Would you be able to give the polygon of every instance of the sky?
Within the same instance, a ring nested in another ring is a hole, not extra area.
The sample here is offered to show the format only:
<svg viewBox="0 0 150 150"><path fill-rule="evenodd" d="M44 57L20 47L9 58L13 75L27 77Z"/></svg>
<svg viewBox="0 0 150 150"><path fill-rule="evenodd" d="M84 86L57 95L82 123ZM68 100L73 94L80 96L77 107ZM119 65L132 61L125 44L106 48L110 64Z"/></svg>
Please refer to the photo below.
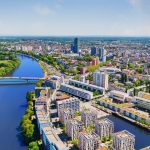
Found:
<svg viewBox="0 0 150 150"><path fill-rule="evenodd" d="M51 36L68 36L72 35L93 36L150 36L150 0L0 0L0 35L28 35Z"/></svg>

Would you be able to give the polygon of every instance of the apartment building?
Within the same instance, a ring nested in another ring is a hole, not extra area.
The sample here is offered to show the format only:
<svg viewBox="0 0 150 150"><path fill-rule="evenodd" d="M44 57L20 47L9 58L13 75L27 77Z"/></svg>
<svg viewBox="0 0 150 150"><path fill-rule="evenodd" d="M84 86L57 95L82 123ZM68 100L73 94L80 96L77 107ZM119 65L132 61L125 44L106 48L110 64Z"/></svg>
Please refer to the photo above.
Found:
<svg viewBox="0 0 150 150"><path fill-rule="evenodd" d="M75 111L75 112L80 111L80 102L78 98L71 98L62 100L56 102L58 114L59 117L60 111L60 110L64 109L69 108Z"/></svg>
<svg viewBox="0 0 150 150"><path fill-rule="evenodd" d="M140 97L134 97L134 99L136 106L144 109L150 110L150 100Z"/></svg>
<svg viewBox="0 0 150 150"><path fill-rule="evenodd" d="M61 109L60 111L59 118L60 122L64 123L65 124L66 124L68 120L75 118L75 111L71 109L67 108L65 109Z"/></svg>
<svg viewBox="0 0 150 150"><path fill-rule="evenodd" d="M71 136L72 141L73 140L78 138L78 133L82 131L84 127L84 123L76 119L72 119L72 120L67 121L66 126L66 133L70 138Z"/></svg>
<svg viewBox="0 0 150 150"><path fill-rule="evenodd" d="M81 114L81 120L84 124L86 127L91 125L95 125L94 124L97 119L97 113L88 109L86 110L84 110Z"/></svg>
<svg viewBox="0 0 150 150"><path fill-rule="evenodd" d="M114 123L108 119L106 117L105 119L101 119L96 121L95 124L95 133L99 135L101 140L102 139L105 137L110 137L112 134L114 130Z"/></svg>
<svg viewBox="0 0 150 150"><path fill-rule="evenodd" d="M73 95L83 99L89 100L93 99L93 92L92 92L79 88L66 84L62 83L60 89L62 91Z"/></svg>
<svg viewBox="0 0 150 150"><path fill-rule="evenodd" d="M44 110L48 116L49 112L50 98L50 88L44 88L46 87L42 88L44 87L38 87L40 88L35 88L35 109L38 110Z"/></svg>
<svg viewBox="0 0 150 150"><path fill-rule="evenodd" d="M120 132L118 132L113 134L113 139L112 150L134 150L135 140L135 136L129 132L125 130L124 130Z"/></svg>
<svg viewBox="0 0 150 150"><path fill-rule="evenodd" d="M80 132L79 131L78 138L78 146L79 150L98 150L99 148L99 136L98 135L94 133Z"/></svg>
<svg viewBox="0 0 150 150"><path fill-rule="evenodd" d="M106 90L108 89L108 74L104 72L95 72L93 76L94 85L102 87Z"/></svg>
<svg viewBox="0 0 150 150"><path fill-rule="evenodd" d="M61 140L57 134L56 134L54 129L53 129L49 126L43 126L42 131L42 141L44 148L44 150L68 150L68 149L65 145Z"/></svg>
<svg viewBox="0 0 150 150"><path fill-rule="evenodd" d="M130 99L130 97L127 93L119 91L113 90L114 91L110 91L110 97L121 102L125 102L129 100L127 99Z"/></svg>
<svg viewBox="0 0 150 150"><path fill-rule="evenodd" d="M78 88L84 89L89 91L94 92L96 91L101 93L101 95L104 95L105 93L105 89L106 88L95 85L82 82L75 80L70 79L69 82L69 84L74 86Z"/></svg>

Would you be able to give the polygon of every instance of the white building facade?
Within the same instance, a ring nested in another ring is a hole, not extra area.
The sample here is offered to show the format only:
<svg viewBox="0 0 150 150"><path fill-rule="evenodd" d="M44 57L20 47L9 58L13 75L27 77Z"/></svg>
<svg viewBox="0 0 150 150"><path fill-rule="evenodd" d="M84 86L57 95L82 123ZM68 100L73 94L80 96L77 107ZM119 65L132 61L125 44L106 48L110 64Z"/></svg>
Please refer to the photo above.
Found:
<svg viewBox="0 0 150 150"><path fill-rule="evenodd" d="M66 133L70 138L71 136L72 141L73 140L78 138L78 133L82 131L84 127L84 123L76 119L72 119L72 120L67 121L66 126Z"/></svg>
<svg viewBox="0 0 150 150"><path fill-rule="evenodd" d="M93 76L94 85L102 87L106 90L108 89L108 74L104 72L95 72Z"/></svg>
<svg viewBox="0 0 150 150"><path fill-rule="evenodd" d="M129 132L125 130L124 131L118 132L113 134L113 139L112 150L134 150L135 140L135 136Z"/></svg>
<svg viewBox="0 0 150 150"><path fill-rule="evenodd" d="M105 119L97 120L95 124L95 130L96 134L98 134L102 140L104 137L107 138L111 137L114 130L114 126L113 122L106 118Z"/></svg>

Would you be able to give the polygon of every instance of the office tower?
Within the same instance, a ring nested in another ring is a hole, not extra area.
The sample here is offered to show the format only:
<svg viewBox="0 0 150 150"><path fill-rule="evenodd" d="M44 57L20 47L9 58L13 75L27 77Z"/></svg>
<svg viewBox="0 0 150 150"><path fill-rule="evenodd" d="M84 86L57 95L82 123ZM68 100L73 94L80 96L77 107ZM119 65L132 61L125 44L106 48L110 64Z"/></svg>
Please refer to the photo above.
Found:
<svg viewBox="0 0 150 150"><path fill-rule="evenodd" d="M99 148L99 136L98 135L94 133L80 132L79 131L78 138L78 146L79 150L98 150Z"/></svg>
<svg viewBox="0 0 150 150"><path fill-rule="evenodd" d="M71 44L71 51L74 52L74 44Z"/></svg>
<svg viewBox="0 0 150 150"><path fill-rule="evenodd" d="M91 47L91 56L96 56L97 54L97 48L95 47Z"/></svg>
<svg viewBox="0 0 150 150"><path fill-rule="evenodd" d="M129 132L125 130L124 130L120 132L118 132L113 134L113 139L112 150L134 150L135 140L135 136Z"/></svg>
<svg viewBox="0 0 150 150"><path fill-rule="evenodd" d="M61 109L59 114L59 118L60 122L64 123L65 124L66 124L68 120L75 118L75 111L71 109L67 108L65 109Z"/></svg>
<svg viewBox="0 0 150 150"><path fill-rule="evenodd" d="M71 48L72 52L77 53L79 53L79 42L77 37L76 39L75 37L74 42L75 43L71 44Z"/></svg>
<svg viewBox="0 0 150 150"><path fill-rule="evenodd" d="M78 133L82 131L84 127L84 123L76 119L72 119L72 120L67 121L66 126L66 133L70 138L71 136L72 141L73 140L78 138Z"/></svg>
<svg viewBox="0 0 150 150"><path fill-rule="evenodd" d="M106 50L104 48L100 48L99 51L99 57L100 61L105 62L106 62Z"/></svg>
<svg viewBox="0 0 150 150"><path fill-rule="evenodd" d="M113 131L114 131L114 126L113 122L106 118L105 119L97 120L95 124L95 133L99 135L102 140L105 136L107 138L111 136Z"/></svg>
<svg viewBox="0 0 150 150"><path fill-rule="evenodd" d="M86 110L84 110L81 114L81 120L84 124L86 127L91 125L95 125L94 124L97 118L97 113L93 111L91 111L88 109Z"/></svg>
<svg viewBox="0 0 150 150"><path fill-rule="evenodd" d="M95 85L105 88L107 91L108 87L108 74L104 72L95 72L93 76L93 80L94 84Z"/></svg>

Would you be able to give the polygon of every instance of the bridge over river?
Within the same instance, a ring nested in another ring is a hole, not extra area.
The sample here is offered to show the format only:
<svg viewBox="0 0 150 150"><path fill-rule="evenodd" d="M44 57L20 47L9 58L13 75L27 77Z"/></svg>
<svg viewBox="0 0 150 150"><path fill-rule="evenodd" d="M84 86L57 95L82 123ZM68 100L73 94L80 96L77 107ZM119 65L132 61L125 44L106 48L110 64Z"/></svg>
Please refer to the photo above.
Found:
<svg viewBox="0 0 150 150"><path fill-rule="evenodd" d="M19 84L33 84L37 83L39 79L45 79L45 78L31 77L0 77L0 85L4 85Z"/></svg>

